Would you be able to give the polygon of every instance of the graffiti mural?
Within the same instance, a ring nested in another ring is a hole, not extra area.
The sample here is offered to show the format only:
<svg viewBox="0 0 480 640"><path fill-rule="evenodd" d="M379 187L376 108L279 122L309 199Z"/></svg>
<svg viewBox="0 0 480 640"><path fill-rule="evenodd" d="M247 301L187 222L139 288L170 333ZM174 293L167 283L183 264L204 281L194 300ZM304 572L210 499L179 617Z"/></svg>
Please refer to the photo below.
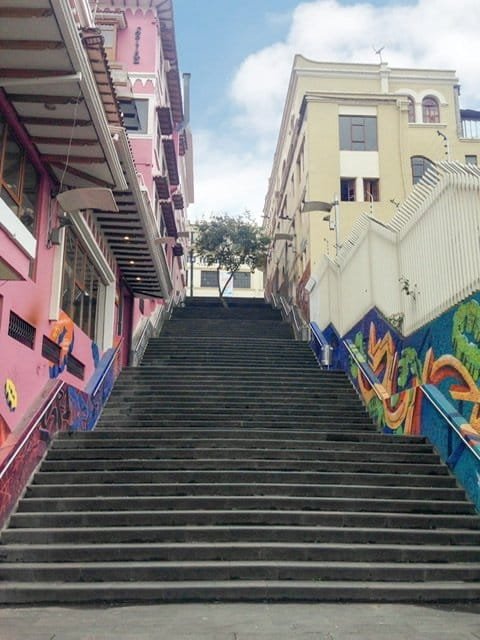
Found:
<svg viewBox="0 0 480 640"><path fill-rule="evenodd" d="M346 348L340 343L335 355L335 365L347 371L361 396L371 417L384 433L400 435L405 434L426 436L435 446L441 457L455 474L474 503L480 508L480 293L458 305L408 337L403 337L374 308L344 337ZM335 337L334 328L329 326L323 334L329 342Z"/></svg>
<svg viewBox="0 0 480 640"><path fill-rule="evenodd" d="M67 365L68 356L72 353L74 344L74 324L72 320L64 311L60 311L59 319L53 323L50 335L50 339L61 347L61 351L58 364L53 365L49 367L50 378L57 378L65 369Z"/></svg>
<svg viewBox="0 0 480 640"><path fill-rule="evenodd" d="M14 412L18 405L18 396L15 384L11 379L7 378L4 385L4 393L6 402L8 407L11 412Z"/></svg>
<svg viewBox="0 0 480 640"><path fill-rule="evenodd" d="M47 401L45 409L40 415L38 427L31 432L30 437L23 442L22 436L18 439L24 445L17 448L13 446L8 449L6 457L0 460L0 472L1 476L0 489L0 527L4 524L35 468L43 456L50 441L57 432L68 428L70 414L68 404L67 388L63 385L54 391L53 397ZM29 426L24 430L28 432Z"/></svg>
<svg viewBox="0 0 480 640"><path fill-rule="evenodd" d="M1 414L0 415L0 446L4 443L10 434L11 431L7 423Z"/></svg>
<svg viewBox="0 0 480 640"><path fill-rule="evenodd" d="M368 315L368 340L364 332L365 321L350 334L355 347L365 359L384 392L382 400L376 390L359 370L352 359L350 365L350 374L355 381L370 414L385 432L420 434L423 394L418 392L420 385L434 384L463 417L465 424L463 430L467 438L480 433L480 299L472 298L407 339L398 338L375 311Z"/></svg>

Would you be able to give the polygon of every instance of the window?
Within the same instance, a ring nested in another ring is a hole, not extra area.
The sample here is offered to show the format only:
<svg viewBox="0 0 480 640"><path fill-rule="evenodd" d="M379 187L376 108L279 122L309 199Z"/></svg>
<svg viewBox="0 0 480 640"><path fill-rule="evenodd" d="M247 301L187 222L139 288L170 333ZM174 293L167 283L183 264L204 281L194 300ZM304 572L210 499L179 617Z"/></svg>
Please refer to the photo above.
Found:
<svg viewBox="0 0 480 640"><path fill-rule="evenodd" d="M99 289L102 284L99 276L93 264L77 238L71 228L65 227L65 243L64 270L63 274L61 307L88 336L95 340L95 333L97 317L97 305Z"/></svg>
<svg viewBox="0 0 480 640"><path fill-rule="evenodd" d="M377 118L373 116L339 116L340 146L340 150L355 150L366 151L377 150Z"/></svg>
<svg viewBox="0 0 480 640"><path fill-rule="evenodd" d="M37 171L27 157L22 147L0 114L0 197L22 222L32 235L36 237L37 203L37 198L40 180Z"/></svg>
<svg viewBox="0 0 480 640"><path fill-rule="evenodd" d="M379 201L379 179L373 178L364 178L363 182L364 192L364 201L370 202L373 201Z"/></svg>
<svg viewBox="0 0 480 640"><path fill-rule="evenodd" d="M234 288L240 288L247 289L251 288L251 272L235 272L233 276L233 282Z"/></svg>
<svg viewBox="0 0 480 640"><path fill-rule="evenodd" d="M413 156L411 159L412 175L412 180L414 185L419 182L429 167L434 164L427 158L422 156Z"/></svg>
<svg viewBox="0 0 480 640"><path fill-rule="evenodd" d="M215 271L211 271L201 270L201 287L218 287L217 272Z"/></svg>
<svg viewBox="0 0 480 640"><path fill-rule="evenodd" d="M465 163L467 164L476 165L478 164L478 160L477 155L466 155L465 158Z"/></svg>
<svg viewBox="0 0 480 640"><path fill-rule="evenodd" d="M356 182L355 178L341 178L340 185L341 201L356 201Z"/></svg>
<svg viewBox="0 0 480 640"><path fill-rule="evenodd" d="M440 123L440 116L439 105L436 99L430 96L428 96L423 99L422 104L422 117L424 123Z"/></svg>
<svg viewBox="0 0 480 640"><path fill-rule="evenodd" d="M408 122L411 123L415 123L416 119L415 107L415 103L412 97L408 97Z"/></svg>
<svg viewBox="0 0 480 640"><path fill-rule="evenodd" d="M148 115L149 99L133 99L131 100L120 100L120 106L123 114L126 131L144 134L148 133Z"/></svg>

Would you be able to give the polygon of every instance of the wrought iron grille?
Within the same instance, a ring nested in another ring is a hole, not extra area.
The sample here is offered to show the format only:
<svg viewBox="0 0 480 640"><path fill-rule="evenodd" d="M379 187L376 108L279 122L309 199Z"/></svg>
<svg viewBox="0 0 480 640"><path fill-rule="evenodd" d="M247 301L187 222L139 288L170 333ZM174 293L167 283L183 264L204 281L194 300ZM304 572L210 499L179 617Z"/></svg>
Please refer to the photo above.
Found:
<svg viewBox="0 0 480 640"><path fill-rule="evenodd" d="M60 360L61 349L60 346L51 340L47 336L43 336L42 345L42 356L49 360L51 362L55 364L59 364Z"/></svg>
<svg viewBox="0 0 480 640"><path fill-rule="evenodd" d="M19 342L32 349L33 349L34 345L36 330L35 328L12 311L10 313L9 322L8 335Z"/></svg>
<svg viewBox="0 0 480 640"><path fill-rule="evenodd" d="M73 356L69 355L67 359L67 371L78 378L83 380L85 371L85 365Z"/></svg>

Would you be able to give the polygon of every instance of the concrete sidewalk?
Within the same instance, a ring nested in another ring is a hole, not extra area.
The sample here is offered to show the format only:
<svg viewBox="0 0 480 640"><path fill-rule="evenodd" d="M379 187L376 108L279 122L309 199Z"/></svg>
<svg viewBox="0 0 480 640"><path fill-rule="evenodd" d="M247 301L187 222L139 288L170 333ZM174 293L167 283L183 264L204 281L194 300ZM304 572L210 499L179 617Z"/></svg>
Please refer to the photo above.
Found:
<svg viewBox="0 0 480 640"><path fill-rule="evenodd" d="M371 604L168 604L167 605L129 606L107 608L33 607L0 609L0 640L298 640L480 640L480 604L469 607Z"/></svg>

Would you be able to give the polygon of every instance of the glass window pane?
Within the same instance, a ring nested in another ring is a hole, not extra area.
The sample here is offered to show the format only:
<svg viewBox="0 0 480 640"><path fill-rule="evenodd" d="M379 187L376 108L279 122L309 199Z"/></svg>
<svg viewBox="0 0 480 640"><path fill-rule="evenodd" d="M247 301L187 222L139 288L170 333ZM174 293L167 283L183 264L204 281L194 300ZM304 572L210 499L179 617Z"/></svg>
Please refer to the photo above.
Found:
<svg viewBox="0 0 480 640"><path fill-rule="evenodd" d="M12 198L5 188L2 187L0 191L0 196L1 198L18 217L19 210L19 206L17 202Z"/></svg>
<svg viewBox="0 0 480 640"><path fill-rule="evenodd" d="M346 116L340 116L339 121L340 146L340 150L350 150L351 146L350 133L350 118Z"/></svg>
<svg viewBox="0 0 480 640"><path fill-rule="evenodd" d="M36 235L36 212L37 198L39 186L39 178L37 172L32 164L27 159L25 165L21 212L21 219L23 223L34 236Z"/></svg>
<svg viewBox="0 0 480 640"><path fill-rule="evenodd" d="M377 121L376 117L366 117L365 120L365 150L377 150L378 146L377 143Z"/></svg>
<svg viewBox="0 0 480 640"><path fill-rule="evenodd" d="M247 272L236 272L233 276L233 282L234 288L251 288L251 273Z"/></svg>
<svg viewBox="0 0 480 640"><path fill-rule="evenodd" d="M74 235L66 228L65 243L64 268L63 274L61 307L71 318L72 314L72 306L74 286L74 275L75 255L76 249Z"/></svg>
<svg viewBox="0 0 480 640"><path fill-rule="evenodd" d="M215 271L203 271L202 269L201 274L201 287L217 287L217 272Z"/></svg>
<svg viewBox="0 0 480 640"><path fill-rule="evenodd" d="M2 180L4 185L11 191L12 195L19 195L21 171L23 156L23 150L10 132L8 132L4 159Z"/></svg>

